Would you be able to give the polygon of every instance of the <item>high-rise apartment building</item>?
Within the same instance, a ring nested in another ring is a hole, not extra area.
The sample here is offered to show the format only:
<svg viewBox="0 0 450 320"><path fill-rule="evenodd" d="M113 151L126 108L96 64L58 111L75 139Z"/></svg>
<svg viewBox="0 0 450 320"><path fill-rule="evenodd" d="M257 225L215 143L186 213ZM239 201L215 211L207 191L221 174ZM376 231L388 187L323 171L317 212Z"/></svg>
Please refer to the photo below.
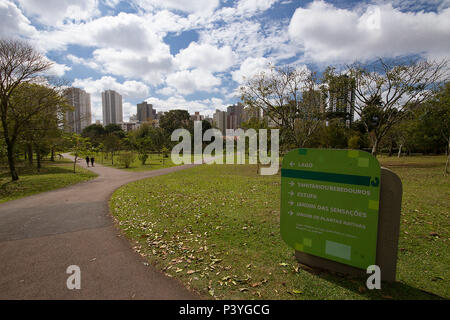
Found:
<svg viewBox="0 0 450 320"><path fill-rule="evenodd" d="M123 123L123 115L122 96L116 92L112 90L107 90L104 92L102 92L102 96L103 118L103 125L105 126L111 124L119 124Z"/></svg>
<svg viewBox="0 0 450 320"><path fill-rule="evenodd" d="M65 130L69 132L74 132L80 135L84 128L90 125L92 121L90 95L83 90L78 88L67 88L64 94L69 105L74 107L74 111L67 111L65 116L66 120L65 126Z"/></svg>
<svg viewBox="0 0 450 320"><path fill-rule="evenodd" d="M247 122L253 119L261 120L261 110L257 107L251 107L249 106L244 108L242 118L242 122Z"/></svg>
<svg viewBox="0 0 450 320"><path fill-rule="evenodd" d="M215 113L213 116L213 122L216 128L217 128L223 133L221 134L226 134L227 124L227 112L218 110L217 109Z"/></svg>
<svg viewBox="0 0 450 320"><path fill-rule="evenodd" d="M240 103L236 104L238 105L229 106L227 109L227 129L232 129L236 130L236 129L240 128L242 122L244 111L244 105Z"/></svg>
<svg viewBox="0 0 450 320"><path fill-rule="evenodd" d="M151 122L151 121L156 119L156 110L153 109L153 105L148 103L144 101L144 102L141 103L137 105L137 120L140 122Z"/></svg>
<svg viewBox="0 0 450 320"><path fill-rule="evenodd" d="M195 112L195 114L193 115L191 115L191 120L196 121L203 121L204 119L205 118L201 115L200 114L199 112Z"/></svg>
<svg viewBox="0 0 450 320"><path fill-rule="evenodd" d="M340 118L344 120L347 127L350 127L354 119L355 107L355 80L345 75L343 75L331 80L329 84L328 89L327 111L328 115L334 118Z"/></svg>

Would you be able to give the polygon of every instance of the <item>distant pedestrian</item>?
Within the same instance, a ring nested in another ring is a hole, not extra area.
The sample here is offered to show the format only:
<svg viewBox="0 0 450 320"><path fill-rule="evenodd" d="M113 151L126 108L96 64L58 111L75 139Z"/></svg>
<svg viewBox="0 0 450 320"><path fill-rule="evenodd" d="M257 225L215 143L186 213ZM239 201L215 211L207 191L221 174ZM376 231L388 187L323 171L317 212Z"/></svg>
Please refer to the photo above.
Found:
<svg viewBox="0 0 450 320"><path fill-rule="evenodd" d="M94 167L94 161L95 161L94 157L90 157L92 158L90 159L92 167Z"/></svg>
<svg viewBox="0 0 450 320"><path fill-rule="evenodd" d="M88 155L85 159L87 164L87 167L89 167L89 163L90 159Z"/></svg>

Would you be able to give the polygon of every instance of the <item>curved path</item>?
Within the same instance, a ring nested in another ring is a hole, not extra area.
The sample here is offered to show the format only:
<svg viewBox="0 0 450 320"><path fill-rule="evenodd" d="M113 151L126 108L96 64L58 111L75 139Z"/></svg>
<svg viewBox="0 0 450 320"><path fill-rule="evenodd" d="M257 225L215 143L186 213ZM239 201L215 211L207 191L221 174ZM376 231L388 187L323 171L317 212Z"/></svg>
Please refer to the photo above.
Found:
<svg viewBox="0 0 450 320"><path fill-rule="evenodd" d="M92 170L99 175L96 179L69 187L8 202L0 205L0 299L198 299L199 297L185 289L181 284L149 266L144 265L144 260L131 249L130 243L119 234L109 213L108 202L114 190L127 183L149 177L157 176L193 167L195 165L187 165L146 172L127 172L97 164ZM66 286L68 275L65 270L71 265L78 265L81 270L81 290L68 290Z"/></svg>

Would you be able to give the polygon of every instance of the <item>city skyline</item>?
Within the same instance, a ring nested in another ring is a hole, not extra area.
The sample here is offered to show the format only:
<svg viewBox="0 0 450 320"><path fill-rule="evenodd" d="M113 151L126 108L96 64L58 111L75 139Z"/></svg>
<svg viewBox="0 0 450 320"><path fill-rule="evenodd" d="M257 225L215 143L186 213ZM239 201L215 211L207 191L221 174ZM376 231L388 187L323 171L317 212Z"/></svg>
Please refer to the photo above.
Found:
<svg viewBox="0 0 450 320"><path fill-rule="evenodd" d="M320 72L330 64L341 66L356 60L370 61L377 57L392 57L405 56L431 58L448 57L450 31L446 27L450 18L449 2L445 0L424 1L384 0L356 1L352 0L312 1L271 0L253 1L247 0L233 1L217 0L177 1L66 0L55 5L50 1L35 3L29 0L2 0L0 6L0 36L21 38L28 41L55 63L52 74L68 79L72 87L79 87L91 95L92 122L102 119L101 92L111 89L123 94L124 122L133 114L136 104L145 101L162 111L173 109L183 109L211 117L217 109L224 111L239 101L238 89L244 78L266 69L269 62L278 65L290 64Z"/></svg>

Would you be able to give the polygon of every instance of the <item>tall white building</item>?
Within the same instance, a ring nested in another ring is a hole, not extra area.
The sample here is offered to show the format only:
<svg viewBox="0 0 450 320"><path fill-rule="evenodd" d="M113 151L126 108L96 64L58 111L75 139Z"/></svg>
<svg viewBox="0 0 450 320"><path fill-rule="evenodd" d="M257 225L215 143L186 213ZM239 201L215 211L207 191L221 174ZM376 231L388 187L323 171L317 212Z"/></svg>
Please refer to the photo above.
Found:
<svg viewBox="0 0 450 320"><path fill-rule="evenodd" d="M91 125L92 120L90 95L83 90L78 88L68 88L65 92L65 96L69 105L73 106L75 110L66 112L66 122L65 127L66 131L70 132L74 132L80 134L85 127Z"/></svg>
<svg viewBox="0 0 450 320"><path fill-rule="evenodd" d="M103 125L105 126L111 124L119 124L123 123L123 115L122 96L116 92L112 90L107 90L104 92L102 92L102 97L103 119Z"/></svg>
<svg viewBox="0 0 450 320"><path fill-rule="evenodd" d="M213 120L214 124L222 133L224 135L226 134L227 124L227 112L219 110L216 110L215 114L213 116Z"/></svg>

